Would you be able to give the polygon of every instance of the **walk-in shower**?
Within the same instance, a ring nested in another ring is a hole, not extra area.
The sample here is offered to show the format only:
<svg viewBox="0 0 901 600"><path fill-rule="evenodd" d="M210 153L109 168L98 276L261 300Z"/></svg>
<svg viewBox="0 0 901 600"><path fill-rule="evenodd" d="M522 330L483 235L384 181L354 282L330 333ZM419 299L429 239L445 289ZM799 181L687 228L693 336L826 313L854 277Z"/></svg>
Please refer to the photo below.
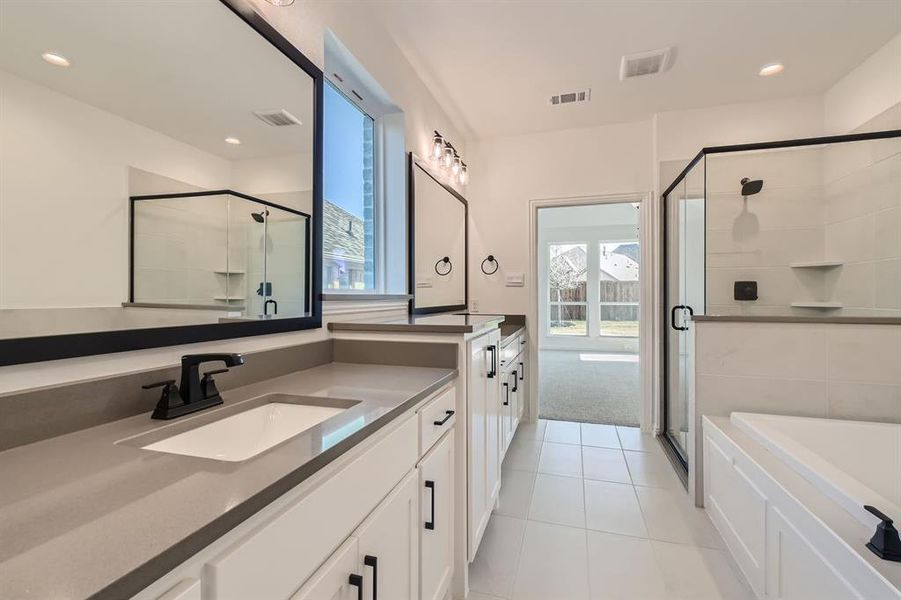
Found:
<svg viewBox="0 0 901 600"><path fill-rule="evenodd" d="M665 327L661 342L664 354L662 429L675 455L687 466L694 388L705 381L695 381L695 340L693 318L706 315L777 319L865 318L869 321L901 316L901 130L840 136L704 148L662 193L664 254L663 287Z"/></svg>
<svg viewBox="0 0 901 600"><path fill-rule="evenodd" d="M224 312L226 320L270 318L280 314L285 317L307 314L310 304L310 217L300 210L230 190L135 196L131 198L132 223L131 236L130 302L144 306L163 305Z"/></svg>

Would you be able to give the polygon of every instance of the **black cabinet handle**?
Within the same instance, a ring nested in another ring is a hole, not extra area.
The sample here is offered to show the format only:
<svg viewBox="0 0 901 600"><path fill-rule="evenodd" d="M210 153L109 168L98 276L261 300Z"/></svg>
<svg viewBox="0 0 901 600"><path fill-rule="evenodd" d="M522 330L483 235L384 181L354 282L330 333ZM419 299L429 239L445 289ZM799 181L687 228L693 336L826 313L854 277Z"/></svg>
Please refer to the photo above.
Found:
<svg viewBox="0 0 901 600"><path fill-rule="evenodd" d="M497 346L492 344L487 346L487 351L491 354L491 358L489 370L487 374L487 378L494 378L497 374Z"/></svg>
<svg viewBox="0 0 901 600"><path fill-rule="evenodd" d="M505 392L505 399L503 403L504 407L509 405L509 398L510 392L509 383L507 382L503 382L502 384L504 388Z"/></svg>
<svg viewBox="0 0 901 600"><path fill-rule="evenodd" d="M432 423L436 426L442 426L449 421L451 417L455 414L455 410L447 410L445 417L441 420L437 420Z"/></svg>
<svg viewBox="0 0 901 600"><path fill-rule="evenodd" d="M425 483L425 487L431 491L431 519L425 522L425 529L430 530L435 530L435 496L436 482L427 480Z"/></svg>
<svg viewBox="0 0 901 600"><path fill-rule="evenodd" d="M358 588L357 594L358 600L363 600L363 577L358 574L351 574L349 577L349 584Z"/></svg>
<svg viewBox="0 0 901 600"><path fill-rule="evenodd" d="M512 392L518 392L518 381L519 381L517 369L512 371L513 379L513 387Z"/></svg>
<svg viewBox="0 0 901 600"><path fill-rule="evenodd" d="M368 566L373 568L373 585L372 600L377 600L378 586L377 580L378 570L378 561L377 557L370 555L364 555L364 565Z"/></svg>
<svg viewBox="0 0 901 600"><path fill-rule="evenodd" d="M524 381L524 371L525 371L523 362L519 362L520 369L519 372L519 381Z"/></svg>

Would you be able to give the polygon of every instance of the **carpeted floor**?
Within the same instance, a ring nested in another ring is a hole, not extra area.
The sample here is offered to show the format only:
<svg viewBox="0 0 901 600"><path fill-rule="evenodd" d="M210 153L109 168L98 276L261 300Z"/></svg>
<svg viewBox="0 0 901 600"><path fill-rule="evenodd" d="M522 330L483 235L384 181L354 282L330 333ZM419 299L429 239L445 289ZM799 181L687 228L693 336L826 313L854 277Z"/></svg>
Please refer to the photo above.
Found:
<svg viewBox="0 0 901 600"><path fill-rule="evenodd" d="M633 426L639 426L640 382L637 355L596 353L575 351L542 350L539 357L540 379L539 402L539 416L546 419Z"/></svg>

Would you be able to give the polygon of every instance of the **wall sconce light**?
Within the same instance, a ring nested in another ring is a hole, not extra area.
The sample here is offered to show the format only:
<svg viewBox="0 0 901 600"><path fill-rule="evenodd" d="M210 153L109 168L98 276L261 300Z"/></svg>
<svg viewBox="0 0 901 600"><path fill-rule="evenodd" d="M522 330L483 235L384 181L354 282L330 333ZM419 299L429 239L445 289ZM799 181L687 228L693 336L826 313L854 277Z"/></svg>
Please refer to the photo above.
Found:
<svg viewBox="0 0 901 600"><path fill-rule="evenodd" d="M466 184L468 180L468 175L467 168L461 157L452 144L448 141L435 129L432 141L432 146L430 152L431 159L437 161L439 167L451 170L450 176L452 180L462 185Z"/></svg>
<svg viewBox="0 0 901 600"><path fill-rule="evenodd" d="M445 143L443 137L435 130L433 140L433 144L431 154L432 159L436 160L442 157L444 149Z"/></svg>

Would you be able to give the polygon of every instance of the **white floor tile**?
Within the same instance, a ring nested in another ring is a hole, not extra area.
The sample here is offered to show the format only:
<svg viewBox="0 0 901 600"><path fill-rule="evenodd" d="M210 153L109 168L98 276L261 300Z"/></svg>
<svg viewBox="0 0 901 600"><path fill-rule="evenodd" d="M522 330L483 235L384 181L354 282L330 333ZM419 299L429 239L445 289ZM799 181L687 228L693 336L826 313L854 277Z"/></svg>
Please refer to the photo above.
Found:
<svg viewBox="0 0 901 600"><path fill-rule="evenodd" d="M545 442L542 448L538 469L539 473L544 473L577 477L582 477L582 461L581 446L568 444L549 443Z"/></svg>
<svg viewBox="0 0 901 600"><path fill-rule="evenodd" d="M556 421L552 420L548 421L547 428L545 435L545 441L548 442L572 444L581 444L580 424L575 422L561 421Z"/></svg>
<svg viewBox="0 0 901 600"><path fill-rule="evenodd" d="M640 451L645 452L657 452L662 454L662 450L659 443L653 434L642 432L638 427L629 427L617 426L616 428L621 445L624 450Z"/></svg>
<svg viewBox="0 0 901 600"><path fill-rule="evenodd" d="M659 567L662 572L667 592L671 598L698 600L752 600L751 592L739 579L725 555L719 550L655 541L651 541Z"/></svg>
<svg viewBox="0 0 901 600"><path fill-rule="evenodd" d="M662 574L656 562L652 546L649 540L592 531L587 532L591 600L664 600L667 596Z"/></svg>
<svg viewBox="0 0 901 600"><path fill-rule="evenodd" d="M723 542L704 510L696 507L692 504L688 495L684 490L643 487L635 487L650 539L716 548L723 548Z"/></svg>
<svg viewBox="0 0 901 600"><path fill-rule="evenodd" d="M507 451L503 466L504 468L537 472L539 457L541 450L542 442L538 440L517 437L511 443Z"/></svg>
<svg viewBox="0 0 901 600"><path fill-rule="evenodd" d="M633 486L629 485L600 481L584 480L586 511L586 521L588 529L639 537L647 537L647 532L636 495Z"/></svg>
<svg viewBox="0 0 901 600"><path fill-rule="evenodd" d="M586 536L585 530L536 522L528 522L512 597L518 600L587 600L589 596Z"/></svg>
<svg viewBox="0 0 901 600"><path fill-rule="evenodd" d="M612 425L581 423L581 435L582 445L619 449L621 446L616 427Z"/></svg>
<svg viewBox="0 0 901 600"><path fill-rule="evenodd" d="M511 596L527 521L499 515L492 515L483 537L477 554L469 569L470 587L473 591L505 597Z"/></svg>
<svg viewBox="0 0 901 600"><path fill-rule="evenodd" d="M684 489L670 462L662 453L630 451L623 451L629 469L632 480L635 485L668 488Z"/></svg>
<svg viewBox="0 0 901 600"><path fill-rule="evenodd" d="M529 510L536 473L532 472L507 469L502 469L502 481L498 508L494 512L498 514L524 519L528 517Z"/></svg>
<svg viewBox="0 0 901 600"><path fill-rule="evenodd" d="M538 474L535 484L529 516L529 520L548 522L581 528L585 528L585 510L582 480L578 478L543 474Z"/></svg>
<svg viewBox="0 0 901 600"><path fill-rule="evenodd" d="M506 600L506 599L496 596L484 594L476 592L471 592L467 599L468 600Z"/></svg>
<svg viewBox="0 0 901 600"><path fill-rule="evenodd" d="M591 479L631 484L632 482L622 450L617 449L582 446L583 460L583 474L586 479Z"/></svg>
<svg viewBox="0 0 901 600"><path fill-rule="evenodd" d="M534 439L543 441L547 426L547 421L543 419L540 419L533 423L520 423L515 434L517 438Z"/></svg>

